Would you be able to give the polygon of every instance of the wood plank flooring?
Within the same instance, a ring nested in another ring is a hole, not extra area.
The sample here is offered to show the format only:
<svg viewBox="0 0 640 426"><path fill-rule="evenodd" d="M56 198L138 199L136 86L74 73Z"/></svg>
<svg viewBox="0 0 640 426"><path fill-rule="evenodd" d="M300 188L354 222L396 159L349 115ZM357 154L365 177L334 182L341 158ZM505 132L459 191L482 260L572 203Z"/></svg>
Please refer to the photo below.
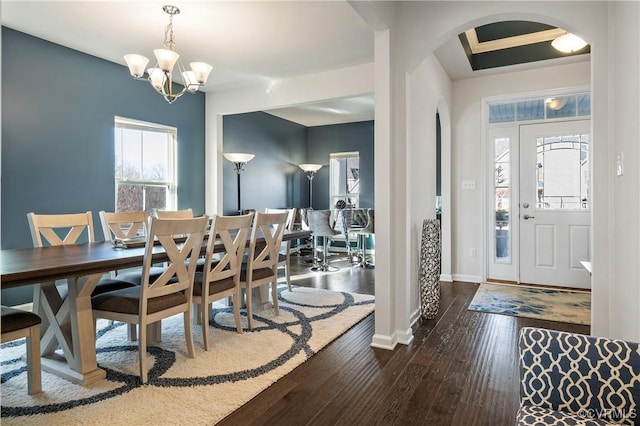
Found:
<svg viewBox="0 0 640 426"><path fill-rule="evenodd" d="M518 373L517 336L521 327L534 326L583 333L589 333L589 327L470 311L466 310L477 289L477 284L455 282L442 284L440 309L437 320L421 320L414 328L414 341L408 346L400 345L393 351L371 348L370 344L374 331L374 315L369 316L335 341L219 423L223 425L446 425L513 425L519 403L518 390ZM296 280L295 274L309 275L308 267L301 258L293 258L294 285L298 285L368 294L374 294L374 269L350 268L346 262L331 262L335 266L341 266L340 272Z"/></svg>

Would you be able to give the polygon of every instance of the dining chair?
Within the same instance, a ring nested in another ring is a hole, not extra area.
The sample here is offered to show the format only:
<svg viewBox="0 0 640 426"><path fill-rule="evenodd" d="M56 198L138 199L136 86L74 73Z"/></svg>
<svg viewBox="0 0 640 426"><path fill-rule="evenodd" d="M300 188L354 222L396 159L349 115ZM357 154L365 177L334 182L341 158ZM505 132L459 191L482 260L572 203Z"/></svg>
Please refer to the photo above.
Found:
<svg viewBox="0 0 640 426"><path fill-rule="evenodd" d="M100 211L99 214L105 241L113 241L117 239L142 238L146 239L149 217L145 211L125 212L112 212ZM140 285L142 278L142 268L121 272L115 271L115 278L135 284ZM155 266L150 269L150 274L155 277L160 275L164 272L165 267L159 266Z"/></svg>
<svg viewBox="0 0 640 426"><path fill-rule="evenodd" d="M160 210L154 209L153 213L152 215L158 218L165 219L193 218L193 213L191 208L181 210Z"/></svg>
<svg viewBox="0 0 640 426"><path fill-rule="evenodd" d="M247 259L243 262L240 280L240 284L246 291L246 305L249 329L253 329L252 302L252 289L271 283L272 296L275 313L279 315L277 292L277 273L279 254L287 219L289 213L266 213L256 212L252 228ZM263 238L265 243L259 242Z"/></svg>
<svg viewBox="0 0 640 426"><path fill-rule="evenodd" d="M1 344L26 337L27 390L29 395L40 393L42 389L41 376L40 332L41 318L36 314L31 312L5 306L1 306L1 318L0 322L1 334Z"/></svg>
<svg viewBox="0 0 640 426"><path fill-rule="evenodd" d="M149 379L146 365L147 326L168 317L183 313L186 344L189 358L195 356L191 323L193 285L197 262L209 217L203 216L198 218L184 219L164 219L152 218L149 234L146 242L143 263L143 282L138 286L114 291L91 297L94 320L101 318L138 325L140 335L138 339L140 378L143 385ZM165 251L170 263L162 275L153 280L149 274L153 261L155 241L159 243ZM176 240L177 236L185 237Z"/></svg>
<svg viewBox="0 0 640 426"><path fill-rule="evenodd" d="M210 335L209 322L211 315L212 302L228 297L233 298L233 308L237 332L242 334L242 327L240 315L241 296L240 291L240 275L243 257L253 220L253 213L237 216L214 216L212 222L207 243L207 248L204 265L211 265L202 272L197 271L195 275L192 301L199 307L198 312L203 332L203 338L205 350L209 350ZM215 246L219 240L225 245L223 250L214 252ZM215 254L218 259L213 259Z"/></svg>
<svg viewBox="0 0 640 426"><path fill-rule="evenodd" d="M83 213L59 214L36 214L32 212L28 213L27 215L34 247L44 247L45 243L51 246L74 244L78 243L84 234L87 242L95 242L93 223L93 219L91 211ZM91 294L96 294L133 286L134 284L121 279L102 277Z"/></svg>
<svg viewBox="0 0 640 426"><path fill-rule="evenodd" d="M283 268L285 273L285 277L289 291L291 291L290 267L291 245L291 239L282 243L279 253L278 265L278 269ZM266 208L265 213L288 213L285 230L294 230L296 209L295 208L285 209L280 209Z"/></svg>
<svg viewBox="0 0 640 426"><path fill-rule="evenodd" d="M311 210L308 212L309 226L313 236L316 239L320 237L323 239L323 255L322 262L320 265L312 267L311 270L318 272L321 271L325 271L334 272L340 269L329 265L328 260L328 248L332 237L338 234L331 225L331 210Z"/></svg>

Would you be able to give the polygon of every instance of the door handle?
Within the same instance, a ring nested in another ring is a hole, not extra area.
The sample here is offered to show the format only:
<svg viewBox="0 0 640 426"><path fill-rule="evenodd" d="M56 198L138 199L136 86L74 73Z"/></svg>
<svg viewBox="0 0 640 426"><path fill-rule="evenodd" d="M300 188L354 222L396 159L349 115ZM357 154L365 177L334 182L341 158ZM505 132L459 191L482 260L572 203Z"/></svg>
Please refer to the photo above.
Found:
<svg viewBox="0 0 640 426"><path fill-rule="evenodd" d="M524 214L523 218L524 220L533 219L536 217L532 216L531 216L527 214Z"/></svg>

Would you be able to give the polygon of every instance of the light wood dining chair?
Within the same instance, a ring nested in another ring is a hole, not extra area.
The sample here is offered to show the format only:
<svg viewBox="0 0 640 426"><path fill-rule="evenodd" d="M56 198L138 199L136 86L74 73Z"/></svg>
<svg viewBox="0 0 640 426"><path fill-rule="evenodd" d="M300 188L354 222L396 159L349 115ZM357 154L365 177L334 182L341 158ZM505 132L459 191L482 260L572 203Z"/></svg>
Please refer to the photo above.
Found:
<svg viewBox="0 0 640 426"><path fill-rule="evenodd" d="M279 311L277 295L277 273L279 254L287 219L289 213L266 213L256 212L251 232L249 251L246 262L243 263L240 279L240 284L246 291L246 301L249 329L253 329L252 302L252 289L271 283L272 296L275 313L279 316ZM264 238L264 244L258 241Z"/></svg>
<svg viewBox="0 0 640 426"><path fill-rule="evenodd" d="M95 242L93 223L93 219L91 211L83 213L59 214L36 214L32 212L28 213L27 215L34 247L43 247L46 245L54 246L72 244L76 244L84 237L87 242ZM133 286L134 284L124 280L105 277L103 277L98 283L92 294L97 294L110 291Z"/></svg>
<svg viewBox="0 0 640 426"><path fill-rule="evenodd" d="M201 249L208 218L207 216L189 219L164 219L152 218L143 261L143 280L142 285L106 293L92 297L93 319L102 318L138 325L140 335L138 340L139 350L140 379L143 384L147 382L148 378L146 359L147 337L147 326L174 315L183 313L186 343L188 354L191 358L195 357L191 324L193 286L197 259ZM170 263L164 273L153 281L149 274L153 261L154 241L157 240L165 251ZM184 242L177 242L175 236L185 236Z"/></svg>
<svg viewBox="0 0 640 426"><path fill-rule="evenodd" d="M29 395L40 393L42 389L41 376L40 332L41 318L34 313L10 307L1 306L1 343L9 342L17 339L26 338L27 389Z"/></svg>
<svg viewBox="0 0 640 426"><path fill-rule="evenodd" d="M165 219L193 218L193 213L191 208L182 210L154 210L153 215L158 218Z"/></svg>
<svg viewBox="0 0 640 426"><path fill-rule="evenodd" d="M291 291L290 266L291 239L282 243L279 253L278 269L283 268L285 273L285 277L289 291ZM285 229L290 230L294 230L296 210L295 208L287 209L280 209L266 208L264 213L282 213L286 212L288 214Z"/></svg>
<svg viewBox="0 0 640 426"><path fill-rule="evenodd" d="M208 352L210 339L209 322L211 315L212 302L228 297L233 298L233 309L237 332L242 334L242 327L240 315L241 296L240 291L240 276L243 257L253 220L253 213L245 215L235 216L214 216L210 230L204 264L211 266L200 272L196 272L194 283L193 302L199 306L200 323L202 324L204 347ZM218 258L214 260L214 249L218 239L224 244L224 251L215 253Z"/></svg>

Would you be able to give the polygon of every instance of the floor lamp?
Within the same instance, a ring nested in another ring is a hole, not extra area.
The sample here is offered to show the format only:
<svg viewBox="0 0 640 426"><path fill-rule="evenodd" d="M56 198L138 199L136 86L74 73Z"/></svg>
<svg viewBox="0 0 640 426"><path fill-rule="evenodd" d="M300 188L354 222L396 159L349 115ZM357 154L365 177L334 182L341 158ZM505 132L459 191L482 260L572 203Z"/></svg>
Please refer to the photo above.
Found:
<svg viewBox="0 0 640 426"><path fill-rule="evenodd" d="M312 195L313 181L315 174L323 165L317 164L300 164L299 166L305 173L309 181L309 209L313 209L312 205L313 201ZM316 242L315 244L316 237L312 235L313 243L312 255L313 254L312 260L307 261L315 265L320 260L316 254Z"/></svg>
<svg viewBox="0 0 640 426"><path fill-rule="evenodd" d="M242 215L241 202L241 188L240 175L243 170L244 172L243 166L247 163L254 158L255 154L241 153L224 153L223 155L226 159L234 164L237 177L237 203L238 215Z"/></svg>
<svg viewBox="0 0 640 426"><path fill-rule="evenodd" d="M317 164L300 164L299 166L306 174L309 181L309 208L313 209L312 204L312 193L313 181L315 174L323 165Z"/></svg>

